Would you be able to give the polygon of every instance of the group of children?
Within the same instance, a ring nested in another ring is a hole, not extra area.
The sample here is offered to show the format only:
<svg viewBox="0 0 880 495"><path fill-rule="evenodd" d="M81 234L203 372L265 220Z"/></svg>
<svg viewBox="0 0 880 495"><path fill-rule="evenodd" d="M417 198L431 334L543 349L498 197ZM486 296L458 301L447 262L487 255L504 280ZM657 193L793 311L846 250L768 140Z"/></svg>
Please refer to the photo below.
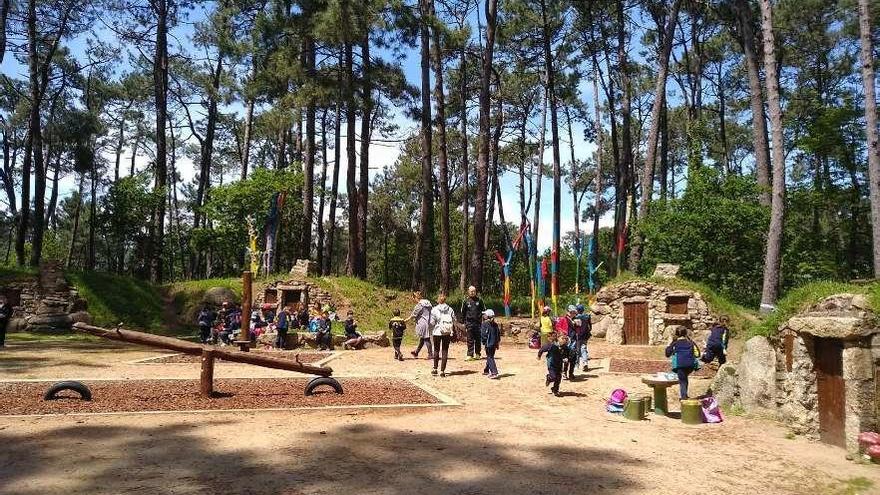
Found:
<svg viewBox="0 0 880 495"><path fill-rule="evenodd" d="M546 353L547 373L545 383L551 386L550 392L557 396L560 395L559 387L562 379L566 377L570 380L574 379L576 369L580 365L583 371L587 371L589 355L588 348L588 342L592 335L592 322L591 317L583 304L567 306L565 314L555 319L551 317L551 308L544 306L537 331L532 335L530 346L539 349L538 356L539 361Z"/></svg>
<svg viewBox="0 0 880 495"><path fill-rule="evenodd" d="M726 363L726 353L729 340L729 332L728 328L729 320L726 316L722 316L710 330L705 349L701 352L698 345L689 337L687 329L683 326L676 329L672 342L665 348L665 354L671 361L672 370L677 375L681 400L688 399L689 378L690 374L701 368L701 363L708 364L717 359L719 365Z"/></svg>
<svg viewBox="0 0 880 495"><path fill-rule="evenodd" d="M450 307L445 304L445 296L438 298L438 305L431 310L427 319L427 330L433 337L433 348L429 344L429 358L434 360L433 376L438 374L438 360L442 359L440 371L440 376L446 376L445 370L449 344L452 339L454 322L454 313ZM498 379L500 376L495 359L495 353L500 346L501 334L499 325L495 320L494 310L488 309L482 312L482 322L480 328L480 340L486 354L486 364L482 374L491 379ZM388 325L390 331L395 360L404 361L401 345L406 329L407 319L403 319L399 309L395 309ZM415 358L425 339L420 339L419 348L412 353Z"/></svg>

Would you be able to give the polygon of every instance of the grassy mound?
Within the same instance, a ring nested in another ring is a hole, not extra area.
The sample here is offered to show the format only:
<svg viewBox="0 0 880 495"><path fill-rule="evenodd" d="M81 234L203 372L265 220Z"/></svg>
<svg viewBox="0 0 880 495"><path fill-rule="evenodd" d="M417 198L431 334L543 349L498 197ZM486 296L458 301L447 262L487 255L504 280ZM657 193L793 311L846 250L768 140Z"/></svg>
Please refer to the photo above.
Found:
<svg viewBox="0 0 880 495"><path fill-rule="evenodd" d="M0 284L5 284L34 278L37 274L37 270L35 268L27 267L0 266Z"/></svg>
<svg viewBox="0 0 880 495"><path fill-rule="evenodd" d="M147 281L97 272L75 272L66 274L67 278L77 289L82 297L88 301L90 312L97 326L113 326L122 322L126 327L157 333L169 333L163 321L163 310L165 306L161 290Z"/></svg>
<svg viewBox="0 0 880 495"><path fill-rule="evenodd" d="M811 283L788 291L778 302L776 311L766 317L759 323L750 328L750 335L758 335L769 336L773 335L778 331L778 327L790 318L798 313L806 310L828 296L843 293L864 294L868 296L869 303L875 312L880 311L880 284L857 285L846 283L825 281Z"/></svg>
<svg viewBox="0 0 880 495"><path fill-rule="evenodd" d="M359 279L348 277L324 277L322 278L310 278L309 281L331 293L338 309L352 309L359 324L359 330L368 333L386 331L394 309L399 309L403 318L408 317L414 305L411 293L380 287ZM340 318L344 318L345 314L339 314ZM414 327L411 322L408 327Z"/></svg>

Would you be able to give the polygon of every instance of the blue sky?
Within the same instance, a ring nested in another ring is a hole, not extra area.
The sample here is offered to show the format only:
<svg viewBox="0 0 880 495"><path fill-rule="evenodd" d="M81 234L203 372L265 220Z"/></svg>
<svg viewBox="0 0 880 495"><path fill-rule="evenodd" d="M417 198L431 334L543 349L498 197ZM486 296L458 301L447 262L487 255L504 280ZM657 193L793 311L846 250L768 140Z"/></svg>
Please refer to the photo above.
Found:
<svg viewBox="0 0 880 495"><path fill-rule="evenodd" d="M544 178L541 206L541 231L539 235L539 250L549 247L551 239L553 193L551 179ZM371 178L378 174L382 168L392 166L400 154L398 146L380 143L371 145ZM507 219L518 218L518 177L513 174L506 174L501 177L502 200ZM404 51L403 57L397 59L410 83L417 87L421 84L418 48ZM394 136L374 136L378 138L403 138L409 134L418 132L418 123L405 117L402 109L394 109L394 120L399 128ZM77 58L83 60L87 36L98 38L110 36L107 41L116 43L108 30L101 30L67 41L66 45ZM572 200L570 190L563 184L561 212L563 233L573 229ZM573 131L575 142L575 155L577 159L585 159L595 151L593 143L582 141L583 127L576 124ZM8 51L7 55L0 69L6 74L16 78L27 79L26 69ZM184 45L189 43L192 33L192 25L181 25L173 31L174 38ZM188 158L179 158L178 167L185 181L191 180L196 168ZM567 134L560 124L562 165L565 169L569 156ZM59 194L62 198L71 194L74 189L74 177L68 176L61 181ZM582 97L592 103L592 91L587 80L582 85ZM548 145L544 155L544 163L551 163L552 156L549 144L550 131L548 122L547 135ZM189 16L188 22L196 22L205 15L198 11ZM396 56L387 51L378 55L388 60L394 60ZM344 177L347 164L343 153L340 174ZM146 159L140 157L137 161L139 170L147 166ZM241 112L241 104L236 104L224 110ZM603 225L611 225L610 215L600 220ZM127 161L132 153L128 149L123 155L123 161ZM121 64L120 70L125 70L125 64ZM6 209L5 203L0 203L0 207Z"/></svg>

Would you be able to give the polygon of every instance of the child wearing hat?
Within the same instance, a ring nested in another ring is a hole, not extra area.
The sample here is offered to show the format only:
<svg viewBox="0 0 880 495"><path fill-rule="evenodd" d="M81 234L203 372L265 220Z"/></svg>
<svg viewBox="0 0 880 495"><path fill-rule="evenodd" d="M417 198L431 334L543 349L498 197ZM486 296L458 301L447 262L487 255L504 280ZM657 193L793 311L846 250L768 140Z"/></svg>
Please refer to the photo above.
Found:
<svg viewBox="0 0 880 495"><path fill-rule="evenodd" d="M498 379L499 375L495 360L495 352L499 347L501 335L498 324L495 320L495 315L493 309L487 309L482 313L484 320L481 327L481 337L482 343L486 352L486 365L482 373L492 379Z"/></svg>
<svg viewBox="0 0 880 495"><path fill-rule="evenodd" d="M392 317L389 322L389 329L392 334L392 343L395 353L395 360L404 361L401 349L401 345L406 328L406 321L400 317L401 313L399 309L394 309Z"/></svg>

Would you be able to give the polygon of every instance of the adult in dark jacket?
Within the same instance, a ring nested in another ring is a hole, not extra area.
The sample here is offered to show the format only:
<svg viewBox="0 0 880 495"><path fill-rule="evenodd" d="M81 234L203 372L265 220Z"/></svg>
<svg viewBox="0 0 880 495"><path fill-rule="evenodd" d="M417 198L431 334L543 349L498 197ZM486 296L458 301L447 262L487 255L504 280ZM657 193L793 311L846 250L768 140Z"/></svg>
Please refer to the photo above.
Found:
<svg viewBox="0 0 880 495"><path fill-rule="evenodd" d="M716 324L710 329L710 333L706 344L706 348L702 357L702 361L706 363L711 363L716 357L720 366L726 363L726 351L729 340L729 330L728 328L729 320L726 316L722 316Z"/></svg>
<svg viewBox="0 0 880 495"><path fill-rule="evenodd" d="M481 328L483 313L486 309L482 299L478 297L476 288L473 286L468 287L468 296L462 303L461 309L459 313L460 322L464 324L467 332L467 360L481 359Z"/></svg>
<svg viewBox="0 0 880 495"><path fill-rule="evenodd" d="M686 327L679 327L676 331L675 338L665 350L666 357L672 357L672 367L674 372L678 375L680 391L680 398L683 400L688 398L688 383L689 375L696 369L698 362L699 351L696 345L688 336Z"/></svg>
<svg viewBox="0 0 880 495"><path fill-rule="evenodd" d="M5 347L5 341L8 324L12 316L12 308L5 296L0 296L0 347Z"/></svg>
<svg viewBox="0 0 880 495"><path fill-rule="evenodd" d="M485 320L482 324L481 331L481 337L486 353L486 364L482 373L492 379L497 379L499 375L495 359L496 350L499 348L501 336L498 324L494 319L495 315L493 309L488 309L483 313Z"/></svg>

